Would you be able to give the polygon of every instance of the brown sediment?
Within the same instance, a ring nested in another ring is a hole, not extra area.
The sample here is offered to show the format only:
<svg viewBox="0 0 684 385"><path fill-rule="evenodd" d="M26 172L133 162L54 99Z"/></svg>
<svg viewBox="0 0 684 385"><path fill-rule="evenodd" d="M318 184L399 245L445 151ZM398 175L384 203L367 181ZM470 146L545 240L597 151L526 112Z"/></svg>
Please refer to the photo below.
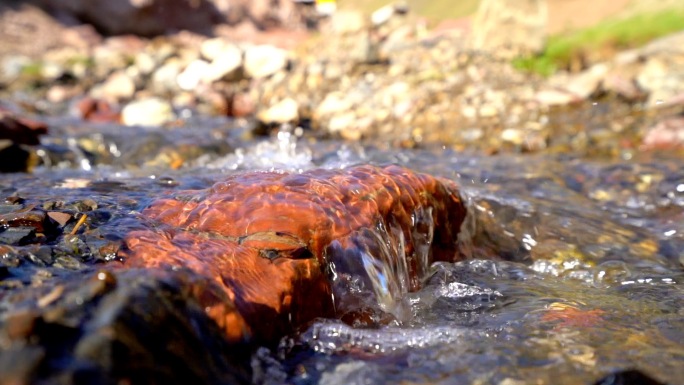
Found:
<svg viewBox="0 0 684 385"><path fill-rule="evenodd" d="M206 307L207 313L235 340L253 337L258 340L271 340L314 318L333 316L352 309L341 309L339 299L333 299L332 272L338 281L347 271L334 259L358 257L360 247L374 257L384 241L366 235L379 227L395 229L386 233L390 237L401 237L409 278L409 290L419 287L421 272L415 249L420 241L429 247L428 260L455 260L458 254L456 239L466 212L455 184L397 166L359 166L340 170L315 170L297 174L266 172L253 172L231 176L206 190L184 192L173 198L157 200L142 213L158 223L155 229L133 232L126 239L126 251L121 253L126 267L180 267L189 269L209 279L224 291L235 307ZM418 212L429 212L427 224L416 219ZM419 239L418 233L433 235L431 240ZM431 230L419 229L428 226Z"/></svg>

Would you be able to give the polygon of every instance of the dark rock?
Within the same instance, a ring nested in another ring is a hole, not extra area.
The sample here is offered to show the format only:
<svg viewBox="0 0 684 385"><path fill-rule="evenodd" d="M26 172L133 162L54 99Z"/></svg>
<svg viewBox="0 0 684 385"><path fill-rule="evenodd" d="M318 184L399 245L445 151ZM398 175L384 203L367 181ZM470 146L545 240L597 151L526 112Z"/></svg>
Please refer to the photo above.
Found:
<svg viewBox="0 0 684 385"><path fill-rule="evenodd" d="M94 26L101 32L107 35L133 34L145 36L151 36L184 29L197 32L208 33L212 25L222 21L223 17L211 1L204 0L194 1L187 0L169 1L156 0L141 2L94 0L38 0L38 3L57 16L66 16Z"/></svg>
<svg viewBox="0 0 684 385"><path fill-rule="evenodd" d="M663 385L663 383L645 374L638 370L631 369L610 374L594 383L594 385Z"/></svg>
<svg viewBox="0 0 684 385"><path fill-rule="evenodd" d="M38 232L44 232L54 230L54 224L43 210L31 209L15 212L0 215L0 226L13 227L29 227L34 229Z"/></svg>
<svg viewBox="0 0 684 385"><path fill-rule="evenodd" d="M250 350L238 342L228 343L221 329L204 313L207 308L218 310L230 307L230 301L223 297L204 280L190 273L155 270L130 270L78 273L55 279L48 285L10 292L0 297L0 306L11 309L0 316L0 383L51 383L72 384L82 383L179 384L233 384L248 383Z"/></svg>
<svg viewBox="0 0 684 385"><path fill-rule="evenodd" d="M35 236L35 228L31 227L25 227L11 227L1 232L0 233L0 243L4 244L13 245L20 245L25 244L31 241Z"/></svg>
<svg viewBox="0 0 684 385"><path fill-rule="evenodd" d="M3 148L0 142L0 173L7 173L26 172L30 171L34 163L35 163L33 154L29 151L21 146L14 144L4 147Z"/></svg>
<svg viewBox="0 0 684 385"><path fill-rule="evenodd" d="M0 108L0 139L8 139L14 143L19 144L36 145L40 143L39 136L43 135L47 133L47 125L41 122L29 119L18 117L9 111Z"/></svg>

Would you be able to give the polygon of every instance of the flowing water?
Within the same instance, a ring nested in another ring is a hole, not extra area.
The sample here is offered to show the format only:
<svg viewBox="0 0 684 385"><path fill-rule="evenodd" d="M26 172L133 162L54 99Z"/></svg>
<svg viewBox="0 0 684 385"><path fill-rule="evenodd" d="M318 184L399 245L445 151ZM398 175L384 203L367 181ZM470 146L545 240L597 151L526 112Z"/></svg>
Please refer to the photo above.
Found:
<svg viewBox="0 0 684 385"><path fill-rule="evenodd" d="M435 149L407 150L301 139L299 129L285 128L270 139L243 140L239 130L222 120L191 121L186 128L162 129L127 128L113 125L91 126L55 118L51 135L45 139L39 153L42 159L33 174L6 174L0 181L2 195L22 197L26 204L77 206L89 200L96 202L88 213L90 230L85 237L59 239L54 247L73 259L52 261L63 269L114 258L107 244L119 242L126 233L147 226L139 212L153 200L177 190L208 187L225 175L246 170L285 169L295 172L318 167L339 168L356 164L397 164L457 181L468 204L469 215L459 240L465 262L426 264L431 232L429 210L414 213L416 236L425 238L416 252L422 261L423 283L421 290L410 292L406 266L402 264L403 242L389 223L374 233L384 241L383 255L362 258L380 307L396 316L396 320L378 328L355 328L336 320L322 319L283 339L276 349L261 348L252 359L255 383L350 384L437 383L442 384L590 384L613 372L635 369L666 383L684 383L684 167L681 159L651 154L619 160L587 159L565 155L510 155L486 156ZM41 247L17 247L40 269ZM8 254L3 257L3 265L13 264Z"/></svg>

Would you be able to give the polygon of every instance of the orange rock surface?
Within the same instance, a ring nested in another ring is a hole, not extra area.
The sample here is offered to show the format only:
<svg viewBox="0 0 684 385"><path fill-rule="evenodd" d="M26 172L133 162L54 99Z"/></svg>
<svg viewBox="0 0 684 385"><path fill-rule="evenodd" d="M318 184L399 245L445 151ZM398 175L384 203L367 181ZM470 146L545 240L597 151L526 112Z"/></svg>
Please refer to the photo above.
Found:
<svg viewBox="0 0 684 385"><path fill-rule="evenodd" d="M316 317L339 316L361 304L344 300L353 286L364 280L363 257L377 258L391 246L396 259L387 263L405 265L408 291L417 288L426 263L436 260L455 260L458 255L456 239L466 212L455 184L397 166L361 166L340 170L314 170L298 174L254 172L231 176L206 190L183 192L172 198L158 200L142 212L155 223L154 230L135 231L126 238L126 250L121 253L126 267L165 267L186 268L206 277L224 291L236 307L208 306L205 310L227 331L229 338L238 339L253 337L259 340L272 340ZM385 233L384 238L372 234Z"/></svg>

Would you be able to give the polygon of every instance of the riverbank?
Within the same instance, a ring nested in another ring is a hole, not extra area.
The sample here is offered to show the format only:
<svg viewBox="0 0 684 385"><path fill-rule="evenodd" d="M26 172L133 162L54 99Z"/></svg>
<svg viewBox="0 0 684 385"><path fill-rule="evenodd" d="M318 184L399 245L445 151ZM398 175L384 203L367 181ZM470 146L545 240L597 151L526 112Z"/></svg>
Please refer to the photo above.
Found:
<svg viewBox="0 0 684 385"><path fill-rule="evenodd" d="M263 34L273 44L258 44L185 32L150 39L131 35L103 38L91 28L80 26L59 29L58 34L65 44L33 56L4 54L0 79L6 100L22 103L38 115L68 115L91 122L120 122L126 125L176 125L193 115L226 116L244 120L242 125L252 125L254 135L266 134L286 123L300 128L303 134L312 138L337 138L353 141L362 140L402 147L439 146L492 153L511 152L572 152L581 154L630 157L636 151L651 148L681 150L684 144L684 128L677 117L684 109L684 51L684 33L675 33L637 48L617 53L607 61L589 62L575 72L557 71L548 78L523 69L500 51L475 50L468 28L430 29L403 8L384 7L368 18L357 12L339 12L312 38L302 34ZM293 38L301 42L293 48Z"/></svg>

